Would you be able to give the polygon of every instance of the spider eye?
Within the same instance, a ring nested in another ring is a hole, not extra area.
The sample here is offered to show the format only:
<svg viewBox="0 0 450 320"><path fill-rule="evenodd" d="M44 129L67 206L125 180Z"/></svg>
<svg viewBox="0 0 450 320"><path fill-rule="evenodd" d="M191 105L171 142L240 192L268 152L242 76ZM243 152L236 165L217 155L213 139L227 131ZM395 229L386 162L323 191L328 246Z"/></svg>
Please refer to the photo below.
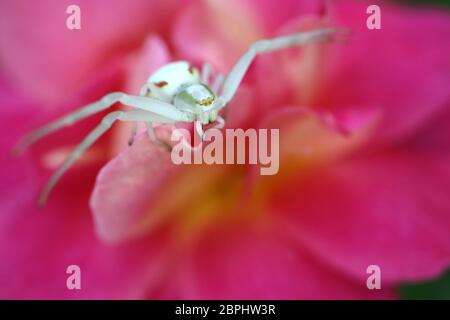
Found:
<svg viewBox="0 0 450 320"><path fill-rule="evenodd" d="M177 95L175 99L175 103L184 106L183 108L187 108L193 110L199 111L199 108L206 108L212 105L216 99L215 95L206 85L200 84L193 84L195 85L190 85L186 87L180 92Z"/></svg>
<svg viewBox="0 0 450 320"><path fill-rule="evenodd" d="M160 88L162 88L168 85L168 82L166 81L158 81L160 82L156 82L155 85Z"/></svg>
<svg viewBox="0 0 450 320"><path fill-rule="evenodd" d="M210 96L206 98L201 100L200 101L196 100L196 103L200 105L201 106L205 107L210 105L215 101L215 97L214 96Z"/></svg>
<svg viewBox="0 0 450 320"><path fill-rule="evenodd" d="M200 84L201 85L196 85L188 87L187 89L187 93L191 95L196 105L198 105L204 107L210 106L215 100L216 98L214 94L207 86Z"/></svg>

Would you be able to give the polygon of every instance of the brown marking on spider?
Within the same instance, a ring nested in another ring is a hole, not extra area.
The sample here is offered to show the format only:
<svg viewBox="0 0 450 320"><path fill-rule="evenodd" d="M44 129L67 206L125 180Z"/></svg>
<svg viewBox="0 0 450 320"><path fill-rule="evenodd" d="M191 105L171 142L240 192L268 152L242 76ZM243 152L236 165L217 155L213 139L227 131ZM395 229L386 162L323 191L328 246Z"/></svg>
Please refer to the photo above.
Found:
<svg viewBox="0 0 450 320"><path fill-rule="evenodd" d="M168 82L166 81L160 81L154 84L156 85L156 86L160 88L164 87L168 85Z"/></svg>

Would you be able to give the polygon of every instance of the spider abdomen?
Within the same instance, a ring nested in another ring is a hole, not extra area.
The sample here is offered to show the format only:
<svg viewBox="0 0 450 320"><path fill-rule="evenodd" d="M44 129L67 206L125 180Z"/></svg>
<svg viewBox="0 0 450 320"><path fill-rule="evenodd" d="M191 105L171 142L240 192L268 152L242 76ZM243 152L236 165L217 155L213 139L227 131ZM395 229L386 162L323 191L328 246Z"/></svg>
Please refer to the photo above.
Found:
<svg viewBox="0 0 450 320"><path fill-rule="evenodd" d="M195 68L191 66L188 62L184 61L179 61L177 62L173 62L163 66L154 72L149 78L147 82L151 82L162 90L165 94L171 98L174 98L177 93L184 87L194 84L200 83L200 78L199 71Z"/></svg>

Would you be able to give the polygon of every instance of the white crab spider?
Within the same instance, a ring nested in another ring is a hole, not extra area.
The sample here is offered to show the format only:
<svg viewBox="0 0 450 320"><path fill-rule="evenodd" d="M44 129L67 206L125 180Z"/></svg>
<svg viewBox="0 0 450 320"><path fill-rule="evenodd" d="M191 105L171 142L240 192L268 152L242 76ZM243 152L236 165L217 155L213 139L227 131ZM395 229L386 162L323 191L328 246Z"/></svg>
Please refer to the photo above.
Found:
<svg viewBox="0 0 450 320"><path fill-rule="evenodd" d="M210 81L211 68L207 63L203 66L201 74L187 62L183 61L170 63L160 68L149 78L140 91L140 96L132 95L120 92L109 93L98 101L85 106L30 133L22 139L17 146L16 151L21 152L34 142L55 131L108 108L119 102L135 109L130 111L113 111L106 115L98 126L92 130L51 177L41 192L39 199L39 204L44 205L50 192L61 177L70 167L74 161L117 121L145 122L149 138L154 142L158 142L153 129L153 123L172 124L180 122L195 122L195 131L203 138L203 125L216 124L213 128L222 128L225 123L224 119L218 114L219 110L226 106L234 96L245 74L254 58L261 53L312 43L337 40L336 35L344 30L332 28L323 28L317 30L289 35L267 40L259 40L253 43L232 68L226 77L219 75L215 77L214 81ZM135 132L135 127L132 136Z"/></svg>

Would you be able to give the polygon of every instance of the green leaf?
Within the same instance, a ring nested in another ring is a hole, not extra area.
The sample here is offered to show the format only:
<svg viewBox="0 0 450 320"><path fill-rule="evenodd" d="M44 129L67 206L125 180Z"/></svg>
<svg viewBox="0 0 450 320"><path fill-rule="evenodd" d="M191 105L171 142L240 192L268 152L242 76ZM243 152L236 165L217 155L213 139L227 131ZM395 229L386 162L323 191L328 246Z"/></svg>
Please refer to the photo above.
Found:
<svg viewBox="0 0 450 320"><path fill-rule="evenodd" d="M450 300L450 270L438 279L429 282L417 283L408 283L404 284L399 287L399 291L402 298L407 299L431 299L446 300Z"/></svg>

